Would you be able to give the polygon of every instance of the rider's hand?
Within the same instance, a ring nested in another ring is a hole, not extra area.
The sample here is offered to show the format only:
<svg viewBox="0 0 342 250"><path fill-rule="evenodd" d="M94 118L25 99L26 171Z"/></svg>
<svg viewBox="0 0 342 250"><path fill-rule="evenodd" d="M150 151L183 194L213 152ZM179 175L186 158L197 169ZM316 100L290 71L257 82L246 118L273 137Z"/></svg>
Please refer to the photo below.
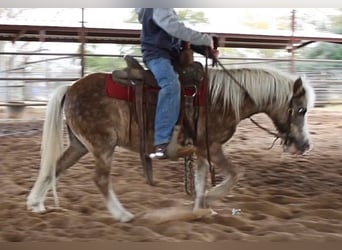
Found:
<svg viewBox="0 0 342 250"><path fill-rule="evenodd" d="M213 59L217 59L219 54L219 52L217 48L218 48L218 38L214 36L212 36L210 48L209 52L209 57Z"/></svg>
<svg viewBox="0 0 342 250"><path fill-rule="evenodd" d="M217 59L219 55L219 50L215 49L213 49L212 48L211 53L213 57L213 58Z"/></svg>
<svg viewBox="0 0 342 250"><path fill-rule="evenodd" d="M209 46L207 45L195 45L191 44L190 47L193 51L207 57L211 59L213 59L214 64L217 60L214 59L217 59L218 58L219 52L217 49L218 45L218 38L216 37L211 36L208 34L211 38L211 42Z"/></svg>
<svg viewBox="0 0 342 250"><path fill-rule="evenodd" d="M216 37L212 37L210 49L209 47L208 55L210 59L211 57L212 61L212 67L217 66L218 62L217 63L217 59L219 55L219 51L217 50L218 46L218 38Z"/></svg>

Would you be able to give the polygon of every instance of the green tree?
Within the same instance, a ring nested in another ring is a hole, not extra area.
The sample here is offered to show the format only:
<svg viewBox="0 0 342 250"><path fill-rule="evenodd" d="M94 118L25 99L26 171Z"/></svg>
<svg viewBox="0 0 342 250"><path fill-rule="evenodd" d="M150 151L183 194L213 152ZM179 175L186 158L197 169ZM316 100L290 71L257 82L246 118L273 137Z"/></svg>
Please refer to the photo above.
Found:
<svg viewBox="0 0 342 250"><path fill-rule="evenodd" d="M18 16L22 13L30 9L18 8L0 8L0 17L5 17L9 19L12 19L17 17Z"/></svg>
<svg viewBox="0 0 342 250"><path fill-rule="evenodd" d="M338 8L339 14L332 16L331 19L333 26L332 28L331 26L331 31L337 34L342 34L342 8L340 8L339 10Z"/></svg>
<svg viewBox="0 0 342 250"><path fill-rule="evenodd" d="M270 23L269 18L265 17L255 12L259 10L253 10L253 12L246 11L244 21L242 24L243 25L251 30L257 30L258 33L262 33L271 32L275 30L280 31L278 30L285 31L290 31L291 23L291 12L289 11L288 15L281 15L275 20ZM276 57L278 58L283 56L281 51L274 49L256 49L252 52L257 56L263 58L272 58ZM247 54L251 52L247 49L240 49L243 51L247 51Z"/></svg>
<svg viewBox="0 0 342 250"><path fill-rule="evenodd" d="M313 47L308 47L303 49L302 53L303 57L307 58L328 59L342 60L342 44L326 43L322 42ZM330 21L330 22L323 27L321 27L321 30L338 34L342 34L342 9L338 9L337 11L338 13L329 17Z"/></svg>
<svg viewBox="0 0 342 250"><path fill-rule="evenodd" d="M189 9L179 9L181 10L177 10L177 12L179 19L183 21L192 25L201 24L207 24L208 22L208 20L204 12L200 11L196 11Z"/></svg>

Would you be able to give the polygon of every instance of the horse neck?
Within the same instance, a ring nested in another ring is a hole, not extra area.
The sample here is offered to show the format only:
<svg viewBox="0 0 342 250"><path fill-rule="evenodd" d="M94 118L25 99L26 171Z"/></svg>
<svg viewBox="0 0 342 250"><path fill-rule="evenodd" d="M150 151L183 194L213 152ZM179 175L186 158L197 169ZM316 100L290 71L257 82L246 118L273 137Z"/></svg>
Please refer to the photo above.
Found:
<svg viewBox="0 0 342 250"><path fill-rule="evenodd" d="M255 104L251 99L247 97L243 102L241 105L239 112L239 116L241 117L236 117L236 122L238 123L242 120L250 117L256 114L261 113L266 113L267 111L267 107L262 107L255 105ZM235 113L234 111L230 109L229 112L230 113L234 114Z"/></svg>
<svg viewBox="0 0 342 250"><path fill-rule="evenodd" d="M241 110L241 119L244 119L249 117L255 114L262 113L266 113L268 109L267 106L268 105L258 106L249 98L247 98L244 103L243 110Z"/></svg>
<svg viewBox="0 0 342 250"><path fill-rule="evenodd" d="M241 105L239 113L240 117L236 117L235 112L232 108L231 106L228 108L224 108L223 106L215 104L212 107L212 104L209 104L208 110L209 120L211 120L213 124L216 124L216 129L220 128L224 128L227 121L230 125L235 126L242 120L247 118L255 114L264 112L264 109L257 107L251 99L247 98L248 99L245 99Z"/></svg>

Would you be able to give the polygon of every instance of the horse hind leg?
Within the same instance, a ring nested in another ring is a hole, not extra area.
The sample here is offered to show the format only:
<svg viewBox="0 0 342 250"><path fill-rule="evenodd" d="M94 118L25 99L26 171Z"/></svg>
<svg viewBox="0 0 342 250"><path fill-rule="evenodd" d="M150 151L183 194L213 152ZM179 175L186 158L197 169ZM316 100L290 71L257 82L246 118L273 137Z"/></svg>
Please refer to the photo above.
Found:
<svg viewBox="0 0 342 250"><path fill-rule="evenodd" d="M101 193L102 193L106 201L107 207L110 212L116 220L123 222L127 222L131 221L134 217L134 215L125 209L120 202L112 188L110 177L110 172L112 159L113 149L111 150L94 153L96 167L94 180Z"/></svg>
<svg viewBox="0 0 342 250"><path fill-rule="evenodd" d="M79 141L68 127L70 143L67 149L63 153L56 163L56 171L55 175L57 179L61 174L64 171L76 163L81 157L85 155L88 151L80 141ZM28 208L34 212L41 212L45 211L44 201L48 192L52 187L53 183L52 184L52 179L50 175L46 174L47 175L38 177L37 181L34 186L28 198L27 203Z"/></svg>
<svg viewBox="0 0 342 250"><path fill-rule="evenodd" d="M66 170L72 166L83 156L88 153L88 152L87 148L83 145L73 133L69 127L68 125L67 127L69 134L69 139L70 143L69 146L60 159L58 160L56 168L56 176L57 178Z"/></svg>
<svg viewBox="0 0 342 250"><path fill-rule="evenodd" d="M211 160L213 164L221 169L221 173L224 177L223 181L216 186L208 190L205 196L207 202L209 203L215 200L218 200L224 197L232 188L237 182L240 177L241 177L241 173L236 170L233 166L230 160L225 157L222 150L222 146L219 144L213 144L210 148L211 156Z"/></svg>

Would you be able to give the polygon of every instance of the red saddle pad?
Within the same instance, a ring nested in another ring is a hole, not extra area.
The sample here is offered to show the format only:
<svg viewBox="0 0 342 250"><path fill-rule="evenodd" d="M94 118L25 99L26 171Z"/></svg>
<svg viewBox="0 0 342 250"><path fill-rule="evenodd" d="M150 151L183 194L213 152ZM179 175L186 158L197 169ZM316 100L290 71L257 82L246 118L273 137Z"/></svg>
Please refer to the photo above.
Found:
<svg viewBox="0 0 342 250"><path fill-rule="evenodd" d="M111 73L106 76L105 83L106 95L109 97L117 99L124 100L132 102L134 98L134 89L133 87L125 86L119 84L113 81ZM199 94L198 103L194 103L195 105L199 105L201 106L205 104L205 84L202 84L200 89L199 90ZM194 93L194 89L190 88L192 89L184 89L182 92L183 95L191 95ZM144 90L147 91L158 91L158 89L150 87L149 87Z"/></svg>

